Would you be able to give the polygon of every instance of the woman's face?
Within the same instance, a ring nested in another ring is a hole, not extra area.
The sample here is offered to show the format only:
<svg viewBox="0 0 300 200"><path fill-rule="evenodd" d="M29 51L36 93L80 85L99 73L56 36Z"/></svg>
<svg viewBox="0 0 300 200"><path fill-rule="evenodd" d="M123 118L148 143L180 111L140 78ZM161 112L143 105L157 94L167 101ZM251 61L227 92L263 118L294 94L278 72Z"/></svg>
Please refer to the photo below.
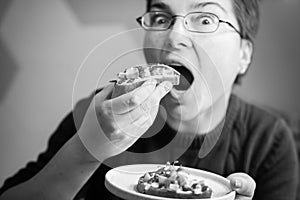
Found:
<svg viewBox="0 0 300 200"><path fill-rule="evenodd" d="M144 42L144 52L147 62L152 63L163 63L172 66L182 74L181 81L179 86L175 86L172 90L163 100L169 114L175 118L183 120L190 120L201 114L205 114L208 110L216 108L220 106L226 107L226 102L231 92L235 80L240 71L240 67L245 63L245 48L239 35L232 27L225 23L220 23L218 29L212 33L197 33L188 31L184 26L182 17L176 17L173 25L168 30L162 31L146 31ZM234 14L233 7L231 0L186 0L182 1L176 0L152 0L151 4L150 11L163 11L175 15L185 15L190 12L209 12L218 16L220 20L227 21L238 29L238 24Z"/></svg>

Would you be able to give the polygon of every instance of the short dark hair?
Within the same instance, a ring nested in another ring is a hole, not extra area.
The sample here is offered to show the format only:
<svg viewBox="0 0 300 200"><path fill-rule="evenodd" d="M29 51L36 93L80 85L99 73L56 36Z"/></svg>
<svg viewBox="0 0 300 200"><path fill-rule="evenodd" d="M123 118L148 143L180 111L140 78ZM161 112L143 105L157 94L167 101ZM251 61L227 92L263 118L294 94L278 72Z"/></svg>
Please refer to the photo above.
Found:
<svg viewBox="0 0 300 200"><path fill-rule="evenodd" d="M261 0L231 0L233 1L234 11L236 17L240 28L242 38L250 41L253 43L254 39L256 36L258 31L259 23L259 19L260 15L259 10L259 1Z"/></svg>
<svg viewBox="0 0 300 200"><path fill-rule="evenodd" d="M257 34L259 26L259 21L260 15L259 8L259 4L261 0L232 0L233 5L234 9L234 13L238 22L242 38L247 40L251 42L253 47L254 47L254 40ZM146 6L146 10L149 11L150 9L151 4L151 0L146 0L147 2ZM235 82L239 84L243 75L238 75L238 76Z"/></svg>
<svg viewBox="0 0 300 200"><path fill-rule="evenodd" d="M233 1L234 13L238 22L242 38L247 40L251 42L254 49L254 40L257 34L259 26L260 13L259 10L259 4L260 0L231 0ZM235 84L241 84L241 80L242 78L246 73L242 74L239 74L235 80ZM252 52L252 56L251 59L252 61L253 54Z"/></svg>

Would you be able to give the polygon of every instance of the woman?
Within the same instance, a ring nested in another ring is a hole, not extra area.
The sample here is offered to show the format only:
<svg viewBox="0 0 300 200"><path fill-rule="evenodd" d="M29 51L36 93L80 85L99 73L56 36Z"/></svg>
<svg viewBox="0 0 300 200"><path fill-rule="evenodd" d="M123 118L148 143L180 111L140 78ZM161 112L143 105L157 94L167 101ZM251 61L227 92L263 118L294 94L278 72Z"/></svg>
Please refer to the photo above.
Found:
<svg viewBox="0 0 300 200"><path fill-rule="evenodd" d="M258 1L218 0L213 1L207 0L147 0L147 13L137 20L146 31L144 46L146 61L168 64L182 73L180 84L174 87L168 82L158 83L154 80L147 81L140 87L129 93L114 98L114 85L108 85L96 94L78 104L76 109L62 123L50 140L48 151L40 156L38 162L30 164L13 177L7 180L1 191L3 199L62 199L83 198L88 199L103 198L110 199L114 198L105 188L103 184L105 172L111 167L133 163L160 163L177 160L183 165L206 170L226 176L230 179L232 188L237 191L237 199L295 199L297 183L297 160L295 148L289 130L281 120L262 110L241 100L232 94L232 89L250 65L253 53L253 39L257 31L258 21ZM162 126L157 125L165 121Z"/></svg>

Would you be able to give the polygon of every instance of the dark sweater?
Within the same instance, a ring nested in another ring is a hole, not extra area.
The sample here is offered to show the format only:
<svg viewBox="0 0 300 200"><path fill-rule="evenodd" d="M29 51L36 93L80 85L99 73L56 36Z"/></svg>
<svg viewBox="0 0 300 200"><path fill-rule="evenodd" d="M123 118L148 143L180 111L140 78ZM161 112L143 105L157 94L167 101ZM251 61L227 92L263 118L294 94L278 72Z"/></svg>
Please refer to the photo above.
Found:
<svg viewBox="0 0 300 200"><path fill-rule="evenodd" d="M219 174L225 177L232 173L239 172L244 172L250 175L256 182L256 191L253 199L258 200L292 200L296 199L298 176L298 163L296 149L292 135L289 129L281 118L275 117L266 111L245 102L232 94L230 101L225 120L224 127L220 126L205 136L195 136L187 149L178 159L182 165L209 171ZM104 178L105 174L111 167L107 166L116 166L133 163L145 163L158 162L150 158L139 159L135 155L161 149L172 141L176 134L176 131L171 129L166 123L159 133L149 138L144 138L140 139L124 153L107 160L107 164L102 164L96 171L77 195L75 199L85 197L85 199L117 199L106 190L104 184ZM72 113L65 118L56 131L50 138L47 150L38 157L37 161L28 163L29 164L12 177L6 180L0 191L0 195L7 189L27 180L33 176L46 165L46 164L63 145L68 140L76 133L76 129ZM209 146L213 147L204 158L199 157L199 150L204 143ZM190 139L183 136L178 143L178 147L185 147L189 143ZM215 145L211 138L215 138L221 127L222 132ZM84 104L79 112L83 113L90 99L79 104ZM204 139L208 141L203 143Z"/></svg>

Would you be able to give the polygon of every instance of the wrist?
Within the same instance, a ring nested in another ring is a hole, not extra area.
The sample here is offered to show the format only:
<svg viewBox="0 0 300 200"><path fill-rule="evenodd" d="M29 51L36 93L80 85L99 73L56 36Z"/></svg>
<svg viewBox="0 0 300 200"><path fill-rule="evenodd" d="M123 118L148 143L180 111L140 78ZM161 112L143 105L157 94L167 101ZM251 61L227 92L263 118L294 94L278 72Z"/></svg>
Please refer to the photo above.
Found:
<svg viewBox="0 0 300 200"><path fill-rule="evenodd" d="M112 144L110 140L106 137L101 128L99 128L98 131L87 131L87 129L79 129L75 137L78 139L78 142L85 153L89 155L90 161L100 162L101 163L108 158L111 157L109 149Z"/></svg>

